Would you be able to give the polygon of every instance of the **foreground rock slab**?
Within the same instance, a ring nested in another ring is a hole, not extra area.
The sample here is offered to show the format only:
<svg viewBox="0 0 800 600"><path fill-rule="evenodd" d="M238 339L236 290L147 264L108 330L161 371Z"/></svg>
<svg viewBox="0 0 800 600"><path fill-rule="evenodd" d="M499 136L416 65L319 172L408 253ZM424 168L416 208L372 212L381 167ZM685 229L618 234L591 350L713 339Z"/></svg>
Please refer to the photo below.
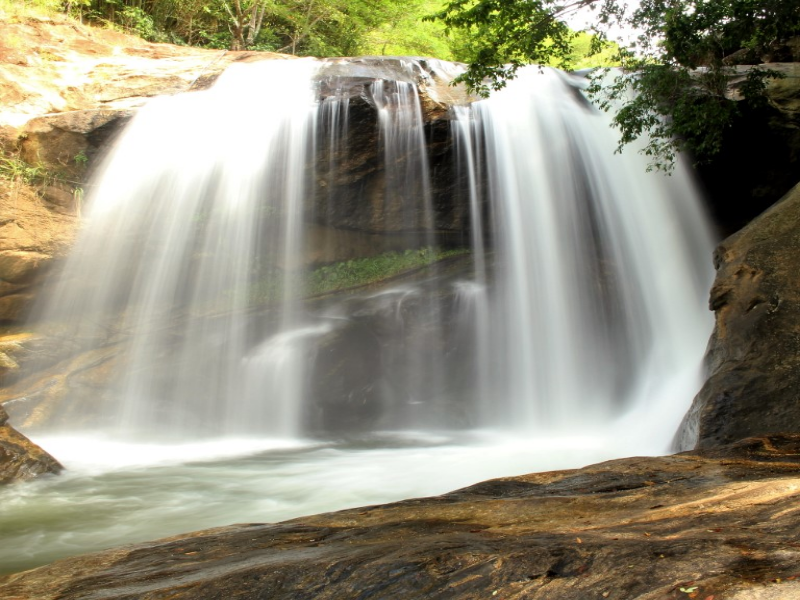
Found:
<svg viewBox="0 0 800 600"><path fill-rule="evenodd" d="M248 524L215 529L63 560L51 565L0 579L0 597L7 599L226 599L483 598L564 600L617 599L784 600L800 596L800 435L748 439L728 447L659 458L629 458L578 469L494 480L441 496L302 518L278 524Z"/></svg>

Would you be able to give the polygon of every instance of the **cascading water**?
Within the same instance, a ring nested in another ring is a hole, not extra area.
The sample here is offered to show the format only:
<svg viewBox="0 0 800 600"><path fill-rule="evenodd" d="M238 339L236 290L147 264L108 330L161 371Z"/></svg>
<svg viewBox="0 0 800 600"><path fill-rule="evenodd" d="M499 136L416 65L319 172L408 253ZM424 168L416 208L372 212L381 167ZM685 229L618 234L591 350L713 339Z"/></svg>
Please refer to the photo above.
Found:
<svg viewBox="0 0 800 600"><path fill-rule="evenodd" d="M61 334L96 347L123 340L125 364L108 383L114 398L102 427L137 436L149 432L180 439L254 430L266 436L299 436L295 414L301 401L304 364L296 358L307 336L285 333L300 325L296 301L300 281L292 275L303 247L303 202L310 178L308 168L317 110L311 79L318 66L314 61L277 62L230 69L209 92L156 100L140 111L124 140L109 155L89 201L88 224L43 310L44 320L61 324ZM244 316L255 294L271 294L281 308L275 323L260 326L262 338L253 344L252 320ZM253 373L255 363L276 374L269 390L260 389L268 375ZM271 397L271 410L258 406L265 394ZM281 80L285 94L275 94L272 83ZM277 271L288 274L269 287ZM168 142L155 141L169 131ZM253 414L266 417L254 424Z"/></svg>
<svg viewBox="0 0 800 600"><path fill-rule="evenodd" d="M271 61L233 67L209 90L153 101L138 114L101 167L87 203L87 224L75 249L37 314L37 321L86 357L79 367L103 367L91 384L31 397L35 408L8 407L44 419L32 436L71 468L61 478L17 486L1 502L0 525L20 522L59 501L94 507L100 522L81 526L64 522L40 533L52 554L35 554L34 563L71 552L69 538L83 550L232 521L275 520L312 512L444 491L488 477L572 466L621 455L664 452L699 383L700 362L711 324L703 303L710 280L710 235L694 191L681 167L673 177L645 173L645 161L631 150L615 156L615 136L604 115L591 108L580 93L581 80L555 71L533 69L487 100L438 109L437 120L426 122L415 82L431 86L443 71L415 60L386 61ZM388 263L414 258L414 269L387 281L346 283L337 293L325 287L333 276L391 249ZM155 490L138 505L119 502L132 526L108 540L97 535L121 514L99 501L133 489ZM30 530L10 529L9 548L29 547ZM12 570L20 560L0 554ZM449 258L428 263L444 248Z"/></svg>
<svg viewBox="0 0 800 600"><path fill-rule="evenodd" d="M500 386L493 422L542 429L595 427L634 407L646 412L663 410L655 399L663 388L687 376L686 398L691 395L697 361L706 339L708 318L699 305L707 290L706 268L697 258L708 252L708 226L683 171L669 181L648 174L640 157L614 155L615 139L607 124L577 92L580 82L558 71L530 72L473 109L475 123L486 140L488 191L495 214L499 275L494 302L493 333L488 340L495 360L494 379ZM647 432L663 441L677 426L683 409L666 399L675 408L669 420L656 420L663 433ZM647 419L638 427L649 429Z"/></svg>

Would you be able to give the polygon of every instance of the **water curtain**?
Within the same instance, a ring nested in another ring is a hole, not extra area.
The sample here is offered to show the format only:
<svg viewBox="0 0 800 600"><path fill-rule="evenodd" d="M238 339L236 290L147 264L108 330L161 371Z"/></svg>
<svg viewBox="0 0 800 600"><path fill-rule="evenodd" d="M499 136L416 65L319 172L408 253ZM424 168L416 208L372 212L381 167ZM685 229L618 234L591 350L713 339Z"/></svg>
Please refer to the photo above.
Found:
<svg viewBox="0 0 800 600"><path fill-rule="evenodd" d="M442 63L407 60L319 61L309 59L233 65L210 90L154 100L138 113L108 155L90 190L86 228L36 318L81 352L102 352L108 366L86 425L132 437L157 436L185 439L234 435L298 438L403 429L507 429L527 434L624 426L638 442L666 445L699 383L699 364L711 324L703 305L710 279L708 226L691 182L680 166L671 177L646 172L645 160L632 149L615 155L616 138L607 118L583 98L581 79L553 70L531 69L487 100L458 100L426 108L434 86L448 87ZM378 260L412 265L389 278L380 275L330 289L331 279ZM74 422L84 399L67 390L49 425Z"/></svg>

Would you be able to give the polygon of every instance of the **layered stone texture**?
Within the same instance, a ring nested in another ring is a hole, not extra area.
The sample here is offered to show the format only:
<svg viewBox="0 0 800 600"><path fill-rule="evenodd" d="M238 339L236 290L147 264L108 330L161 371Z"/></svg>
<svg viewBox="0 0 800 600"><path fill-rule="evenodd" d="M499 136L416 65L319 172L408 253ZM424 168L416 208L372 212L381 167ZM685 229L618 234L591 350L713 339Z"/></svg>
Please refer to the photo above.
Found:
<svg viewBox="0 0 800 600"><path fill-rule="evenodd" d="M4 484L34 478L43 474L52 473L59 473L63 468L56 460L37 445L11 427L8 423L8 415L0 404L0 484Z"/></svg>
<svg viewBox="0 0 800 600"><path fill-rule="evenodd" d="M686 417L678 438L680 448L709 447L730 443L747 436L800 431L800 278L800 184L777 204L736 234L723 241L715 252L716 279L711 291L710 308L716 312L716 323L707 354L709 376Z"/></svg>

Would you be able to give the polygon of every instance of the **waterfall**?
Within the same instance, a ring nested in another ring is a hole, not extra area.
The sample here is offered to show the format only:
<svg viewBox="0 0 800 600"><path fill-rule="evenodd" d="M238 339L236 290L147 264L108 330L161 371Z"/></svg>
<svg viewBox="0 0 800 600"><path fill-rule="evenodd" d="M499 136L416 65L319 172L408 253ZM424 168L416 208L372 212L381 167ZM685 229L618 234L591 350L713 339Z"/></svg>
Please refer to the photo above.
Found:
<svg viewBox="0 0 800 600"><path fill-rule="evenodd" d="M582 80L554 70L529 69L505 89L473 107L475 126L486 139L487 193L495 214L499 272L494 296L493 334L488 341L495 359L494 380L502 386L495 404L495 422L538 430L592 429L631 409L641 418L635 429L657 439L677 426L684 408L675 397L692 397L699 361L708 335L709 319L702 306L710 275L706 263L711 248L707 223L682 164L673 178L646 172L646 160L629 147L621 156L614 153L616 141L605 115L598 114L580 94Z"/></svg>
<svg viewBox="0 0 800 600"><path fill-rule="evenodd" d="M298 326L298 279L293 276L303 243L303 202L311 178L307 168L311 154L317 106L311 79L318 66L314 60L302 60L233 66L210 91L154 100L139 112L121 142L110 152L88 198L87 224L42 311L44 321L59 324L58 335L88 346L122 345L125 361L106 382L112 401L100 409L98 424L122 432L145 432L181 438L257 430L266 435L291 436L299 434L294 414L303 394L303 362L297 359L303 335L287 346L284 332ZM258 293L270 293L281 307L277 322L263 325L258 346L271 336L284 336L266 353L253 346L252 322L243 317ZM256 362L268 371L283 371L271 390L259 389L252 373ZM254 406L254 414L275 416L255 424L242 406ZM256 406L266 395L274 406L270 411ZM285 93L275 94L274 81L280 81Z"/></svg>
<svg viewBox="0 0 800 600"><path fill-rule="evenodd" d="M241 435L288 439L390 430L497 429L532 435L622 428L642 443L665 447L699 383L699 364L710 327L703 303L710 277L710 236L699 202L683 167L670 177L645 172L644 159L631 150L615 156L615 137L607 118L583 99L580 79L552 70L531 70L488 99L454 106L441 119L450 126L434 160L428 149L434 127L424 116L417 83L443 78L442 70L410 60L375 66L303 59L234 65L209 90L154 100L139 112L101 166L87 201L87 222L73 253L37 312L37 321L82 350L113 349L113 357L93 408L93 426L120 436L189 439ZM400 280L368 285L335 294L315 289L314 282L356 260L395 250L397 256L431 256L441 249L458 250L460 258L422 266ZM67 392L61 419L82 405ZM444 172L455 183L441 186Z"/></svg>
<svg viewBox="0 0 800 600"><path fill-rule="evenodd" d="M43 292L34 320L43 361L32 369L29 393L6 405L14 423L68 467L62 475L0 490L0 572L30 568L65 556L235 522L275 522L314 513L442 493L494 477L573 467L626 455L664 453L700 382L701 357L713 322L704 302L711 279L711 237L698 197L682 164L671 177L646 172L646 160L632 148L615 155L616 137L607 116L585 102L582 78L533 67L490 98L478 101L447 85L460 67L431 60L366 59L280 60L234 65L208 90L153 100L134 117L100 166L87 194L85 223L71 255Z"/></svg>

